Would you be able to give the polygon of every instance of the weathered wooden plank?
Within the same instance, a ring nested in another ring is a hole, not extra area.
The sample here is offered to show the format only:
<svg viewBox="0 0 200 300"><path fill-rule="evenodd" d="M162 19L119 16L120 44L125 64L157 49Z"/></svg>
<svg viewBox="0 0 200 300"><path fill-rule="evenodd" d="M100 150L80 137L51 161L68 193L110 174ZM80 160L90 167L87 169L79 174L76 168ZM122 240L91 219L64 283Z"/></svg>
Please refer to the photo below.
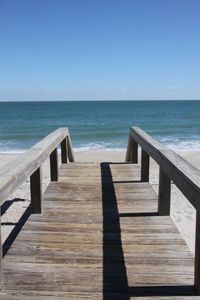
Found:
<svg viewBox="0 0 200 300"><path fill-rule="evenodd" d="M123 177L129 179L134 169L134 164L125 164L121 166L122 177L118 173L121 165L91 165L68 164L69 168L62 168L62 180L58 182L51 182L44 195L43 215L31 215L27 222L4 258L3 265L5 277L4 296L8 298L9 293L15 297L22 299L37 297L42 300L49 296L57 298L84 299L103 299L112 295L115 299L131 299L135 287L140 296L144 288L156 286L168 289L183 286L192 287L194 276L193 257L169 216L160 216L156 214L157 208L157 196L149 182L138 182L138 179L120 181ZM80 179L85 176L84 180Z"/></svg>
<svg viewBox="0 0 200 300"><path fill-rule="evenodd" d="M88 243L102 244L102 240L103 234L97 231L94 233L86 233L88 232L81 233L80 231L79 235L76 235L72 232L64 233L66 232L59 232L37 231L38 232L27 230L23 230L22 234L18 237L18 241L23 242L30 242L30 234L31 236L31 242L38 242L57 243L74 244L82 242L85 244ZM185 245L185 243L179 233L171 234L164 234L160 235L154 234L144 234L136 233L134 234L123 232L121 233L121 237L123 244L142 245L152 244L156 242L160 245L170 244L174 244ZM108 232L109 233L105 233L104 240L113 244L116 244L120 242L113 234Z"/></svg>
<svg viewBox="0 0 200 300"><path fill-rule="evenodd" d="M64 243L64 242L53 244L50 242L29 242L29 245L25 247L26 243L21 241L17 241L12 247L9 252L10 255L15 255L14 254L23 256L30 255L35 255L35 254L43 256L44 255L56 255L59 257L67 257L70 253L75 256L82 257L88 257L92 256L101 257L102 255L102 248L101 243L94 244L88 243L84 243L84 239L80 240L81 247L78 243L73 244L68 242ZM186 245L182 243L172 244L160 244L157 240L157 244L150 243L142 244L144 243L136 244L124 243L123 247L123 251L125 252L127 257L131 256L132 258L139 257L164 258L176 258L178 253L179 257L188 258L192 258L192 254L188 252L188 249ZM111 243L106 245L107 250L107 254L109 254L113 257L117 257L122 254L115 251L116 245L120 242L116 238L117 242L115 243Z"/></svg>
<svg viewBox="0 0 200 300"><path fill-rule="evenodd" d="M8 255L9 263L19 263L48 264L52 264L52 257L53 259L53 263L63 265L70 268L78 268L82 266L87 266L88 269L101 268L113 266L111 271L115 272L117 267L121 265L122 268L125 262L120 256L110 257L103 258L99 256L85 257L86 256L78 257L69 256L67 257L63 257L54 255L42 255L44 256L36 255L32 256L26 255L21 256L16 254L17 255ZM183 275L183 270L189 274L193 285L193 277L191 257L190 258L180 257L178 261L177 258L168 258L164 257L160 258L150 257L144 260L144 257L136 257L132 258L130 257L126 257L125 261L127 269L135 270L140 269L139 273L140 272L146 273L147 268L152 274L161 270L167 273L173 273L177 275L179 271ZM184 268L180 268L181 265Z"/></svg>
<svg viewBox="0 0 200 300"><path fill-rule="evenodd" d="M95 293L71 292L39 291L41 292L33 291L27 291L9 290L11 291L6 291L2 293L1 300L56 300L78 300L82 299L87 300L101 300L104 298L103 297L102 293ZM157 296L151 297L153 296L149 297L137 297L138 300L159 300L157 299L166 300L199 300L200 298L199 296ZM131 293L127 293L126 295L123 293L104 293L104 297L105 299L126 300L134 300L136 296L131 296Z"/></svg>
<svg viewBox="0 0 200 300"><path fill-rule="evenodd" d="M31 282L31 286L38 291L54 291L67 292L69 291L74 292L78 291L91 293L96 292L102 292L103 288L102 277L102 270L100 269L89 273L86 267L85 270L73 269L67 269L66 271L54 272L54 270L48 272L44 272L44 267L43 270L39 272L35 271L26 271L22 269L21 271L14 272L11 270L7 273L5 285L6 289L11 290L23 290L30 291L30 283L28 286L27 281ZM151 286L160 285L158 286L173 286L177 285L177 286L185 284L186 277L185 275L167 274L159 273L152 276L152 274L136 274L134 273L131 278L130 287L134 286L136 287ZM125 288L122 281L120 276L115 272L108 276L107 280L109 283L109 285L104 285L106 292L122 292L126 293ZM187 278L187 282L192 286L192 281L190 276L188 274Z"/></svg>

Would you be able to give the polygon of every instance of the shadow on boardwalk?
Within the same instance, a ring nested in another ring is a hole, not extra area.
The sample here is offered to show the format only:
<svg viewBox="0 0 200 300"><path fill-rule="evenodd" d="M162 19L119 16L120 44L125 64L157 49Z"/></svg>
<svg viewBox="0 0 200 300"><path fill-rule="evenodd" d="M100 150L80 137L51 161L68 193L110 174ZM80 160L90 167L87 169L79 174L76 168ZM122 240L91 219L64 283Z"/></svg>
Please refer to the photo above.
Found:
<svg viewBox="0 0 200 300"><path fill-rule="evenodd" d="M13 226L13 228L8 236L4 242L2 248L3 256L5 256L8 251L24 225L28 219L31 213L31 205L29 204L22 215L17 222L2 222L1 225L6 226ZM12 205L17 202L23 202L26 200L24 199L16 198L14 199L5 201L1 207L1 216L3 216Z"/></svg>
<svg viewBox="0 0 200 300"><path fill-rule="evenodd" d="M124 300L128 300L132 297L145 296L176 296L197 295L194 286L144 286L136 287L128 285L128 280L121 236L120 218L125 217L154 216L158 214L148 212L150 213L122 214L119 213L112 175L110 167L110 163L102 163L101 166L102 194L103 218L103 300L119 299Z"/></svg>

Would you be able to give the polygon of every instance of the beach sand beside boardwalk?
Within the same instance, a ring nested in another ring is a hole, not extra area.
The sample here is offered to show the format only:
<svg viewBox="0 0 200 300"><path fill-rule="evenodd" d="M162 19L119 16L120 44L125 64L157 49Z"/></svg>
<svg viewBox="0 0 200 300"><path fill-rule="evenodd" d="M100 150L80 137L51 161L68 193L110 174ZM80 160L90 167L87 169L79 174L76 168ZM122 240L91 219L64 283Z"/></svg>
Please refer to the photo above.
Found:
<svg viewBox="0 0 200 300"><path fill-rule="evenodd" d="M192 252L194 252L195 228L195 217L196 213L194 208L176 187L173 183L172 186L171 214L171 216ZM17 222L29 204L30 199L29 180L28 180L8 199L13 201L12 205L8 208L2 216L2 224L3 222L2 231L3 241L5 240L13 228L11 224ZM125 151L96 150L75 152L75 158L77 162L120 162L125 160ZM194 166L200 170L200 151L178 151L178 154L185 158L187 160ZM151 159L150 166L150 181L157 192L158 189L158 165ZM0 153L0 168L21 154L14 154ZM49 182L49 161L46 161L43 165L43 191L45 190ZM9 222L9 225L5 224Z"/></svg>

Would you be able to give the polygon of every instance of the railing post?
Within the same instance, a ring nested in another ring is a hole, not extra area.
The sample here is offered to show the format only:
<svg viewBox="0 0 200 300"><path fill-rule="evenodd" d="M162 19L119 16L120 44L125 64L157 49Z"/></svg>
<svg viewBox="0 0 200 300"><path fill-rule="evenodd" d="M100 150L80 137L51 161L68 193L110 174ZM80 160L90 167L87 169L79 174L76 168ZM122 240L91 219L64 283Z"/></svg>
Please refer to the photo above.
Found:
<svg viewBox="0 0 200 300"><path fill-rule="evenodd" d="M131 131L130 130L128 141L127 151L126 154L126 159L125 157L126 162L138 163L138 143L133 139L131 135Z"/></svg>
<svg viewBox="0 0 200 300"><path fill-rule="evenodd" d="M3 286L3 276L2 261L2 254L3 256L2 251L2 245L1 230L1 207L0 209L0 291L2 290Z"/></svg>
<svg viewBox="0 0 200 300"><path fill-rule="evenodd" d="M149 156L142 148L141 153L141 181L144 182L148 182L149 180Z"/></svg>
<svg viewBox="0 0 200 300"><path fill-rule="evenodd" d="M171 180L160 167L159 174L159 182L158 201L158 209L159 215L166 216L166 215L170 215L170 205L171 187Z"/></svg>
<svg viewBox="0 0 200 300"><path fill-rule="evenodd" d="M131 155L132 151L132 139L131 134L129 134L128 141L128 143L127 148L125 161L128 162L130 162L132 158L132 153Z"/></svg>
<svg viewBox="0 0 200 300"><path fill-rule="evenodd" d="M198 294L200 294L200 212L198 209L196 212L196 225L195 242L195 255L194 272L194 284L197 290Z"/></svg>
<svg viewBox="0 0 200 300"><path fill-rule="evenodd" d="M61 143L61 162L64 163L62 164L67 163L67 139L65 138Z"/></svg>
<svg viewBox="0 0 200 300"><path fill-rule="evenodd" d="M132 148L131 159L132 163L136 163L137 165L138 161L138 143L136 141L132 139Z"/></svg>
<svg viewBox="0 0 200 300"><path fill-rule="evenodd" d="M58 160L57 149L56 147L50 155L50 173L51 181L58 181Z"/></svg>
<svg viewBox="0 0 200 300"><path fill-rule="evenodd" d="M42 191L41 174L41 168L38 168L30 177L30 183L31 197L31 201L32 213L41 213L41 205Z"/></svg>
<svg viewBox="0 0 200 300"><path fill-rule="evenodd" d="M74 162L75 161L73 152L72 147L70 136L68 134L67 139L67 150L68 154L69 162Z"/></svg>
<svg viewBox="0 0 200 300"><path fill-rule="evenodd" d="M3 253L2 249L2 245L1 230L1 205L0 208L0 291L2 290L3 286L3 274L2 261Z"/></svg>

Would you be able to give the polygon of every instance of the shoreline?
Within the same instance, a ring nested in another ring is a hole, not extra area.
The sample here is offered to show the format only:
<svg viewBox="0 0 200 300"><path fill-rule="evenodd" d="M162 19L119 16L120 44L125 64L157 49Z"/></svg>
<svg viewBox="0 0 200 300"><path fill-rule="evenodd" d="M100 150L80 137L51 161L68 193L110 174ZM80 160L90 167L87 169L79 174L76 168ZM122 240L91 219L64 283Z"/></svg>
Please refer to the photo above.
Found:
<svg viewBox="0 0 200 300"><path fill-rule="evenodd" d="M195 229L196 212L194 208L173 183L171 186L171 215L173 220L192 252L194 253ZM13 203L2 216L2 222L17 222L29 204L30 199L29 180L26 181L8 200L12 200ZM100 162L104 161L111 162L124 162L125 160L126 150L122 151L118 150L113 151L111 150L90 150L88 151L83 151L75 152L75 158L77 162ZM184 150L180 151L174 151L191 163L195 167L200 170L200 151L189 151ZM158 187L159 169L157 164L151 158L150 163L150 182L157 193ZM49 162L48 160L44 162L42 169L43 174L42 185L43 193L49 183L50 176L49 167ZM0 168L14 159L21 154L0 153ZM2 225L2 240L4 241L13 228L11 225Z"/></svg>
<svg viewBox="0 0 200 300"><path fill-rule="evenodd" d="M74 153L91 152L126 152L127 148L127 143L125 148L110 148L92 147L77 147L77 148L73 146L73 149ZM198 147L191 148L191 147L181 147L170 146L161 142L157 140L156 140L164 146L173 151L179 154L183 153L200 152L200 148ZM15 155L22 154L29 150L30 150L31 147L30 147L26 149L6 150L1 150L0 148L0 155ZM58 147L58 151L60 151L60 150ZM140 150L140 145L139 148Z"/></svg>

